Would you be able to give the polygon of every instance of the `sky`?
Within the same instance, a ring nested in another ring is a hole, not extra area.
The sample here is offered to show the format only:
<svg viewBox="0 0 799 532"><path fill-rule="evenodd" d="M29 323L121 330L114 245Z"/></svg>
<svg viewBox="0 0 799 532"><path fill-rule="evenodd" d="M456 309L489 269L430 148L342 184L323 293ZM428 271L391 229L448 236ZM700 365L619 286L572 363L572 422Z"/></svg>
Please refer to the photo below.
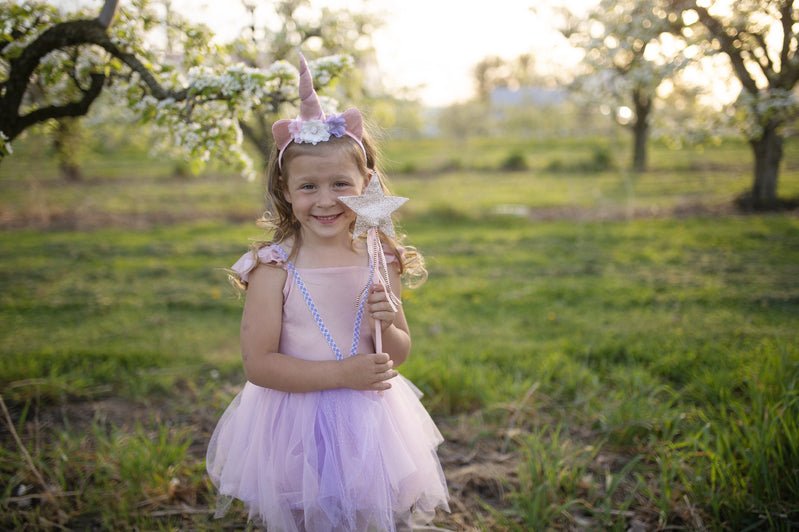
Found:
<svg viewBox="0 0 799 532"><path fill-rule="evenodd" d="M553 3L540 0L492 0L488 2L463 2L452 0L369 0L365 1L327 0L311 0L313 7L325 6L380 13L386 25L371 35L384 82L388 89L407 87L414 88L425 105L440 106L469 99L474 93L473 68L480 60L491 55L512 59L524 53L533 53L541 69L556 69L564 64L573 65L579 58L549 20L532 12L531 7L537 4L546 12L545 5ZM222 36L243 26L249 19L240 1L172 0L186 14L208 25ZM568 5L590 4L593 0L571 0Z"/></svg>
<svg viewBox="0 0 799 532"><path fill-rule="evenodd" d="M386 25L372 36L384 83L389 90L405 87L416 88L422 103L431 106L441 106L468 99L474 92L473 69L480 60L493 54L510 60L524 53L532 53L541 70L552 71L567 68L576 63L579 57L544 14L552 3L545 0L496 0L472 2L447 0L310 0L314 7L326 6L382 13ZM222 38L234 35L250 21L240 0L172 0L173 5L185 15L209 26ZM79 4L100 5L100 0L62 0L61 5ZM597 0L569 0L568 5L573 9L592 4ZM254 0L257 5L267 5L266 0ZM530 7L536 7L539 14L533 12Z"/></svg>
<svg viewBox="0 0 799 532"><path fill-rule="evenodd" d="M443 105L467 99L473 95L475 86L472 73L476 64L485 57L495 55L510 59L525 53L532 53L539 67L549 70L556 63L574 64L578 57L550 22L535 14L530 8L533 2L521 0L492 0L488 2L462 2L438 0L379 0L389 14L386 18L387 26L372 36L379 62L389 80L402 85L421 88L420 93L423 102L430 106Z"/></svg>

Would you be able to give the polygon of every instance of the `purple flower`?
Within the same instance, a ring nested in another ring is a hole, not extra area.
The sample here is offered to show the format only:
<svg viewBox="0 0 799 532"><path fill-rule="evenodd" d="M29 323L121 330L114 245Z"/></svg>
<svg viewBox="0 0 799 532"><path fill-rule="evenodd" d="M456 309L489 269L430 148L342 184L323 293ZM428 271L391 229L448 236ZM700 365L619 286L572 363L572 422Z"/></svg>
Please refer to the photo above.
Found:
<svg viewBox="0 0 799 532"><path fill-rule="evenodd" d="M331 115L326 118L326 122L328 130L330 134L336 137L340 137L344 135L346 130L346 121L342 115L338 114L339 115Z"/></svg>

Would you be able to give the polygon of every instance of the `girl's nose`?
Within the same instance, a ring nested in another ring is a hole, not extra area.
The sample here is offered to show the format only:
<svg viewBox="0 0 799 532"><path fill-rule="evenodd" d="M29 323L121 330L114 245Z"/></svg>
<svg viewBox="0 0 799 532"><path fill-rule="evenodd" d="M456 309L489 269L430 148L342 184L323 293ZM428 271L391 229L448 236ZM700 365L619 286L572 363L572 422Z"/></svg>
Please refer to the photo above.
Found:
<svg viewBox="0 0 799 532"><path fill-rule="evenodd" d="M324 190L319 196L318 202L320 206L328 207L335 205L338 201L338 194L333 190Z"/></svg>

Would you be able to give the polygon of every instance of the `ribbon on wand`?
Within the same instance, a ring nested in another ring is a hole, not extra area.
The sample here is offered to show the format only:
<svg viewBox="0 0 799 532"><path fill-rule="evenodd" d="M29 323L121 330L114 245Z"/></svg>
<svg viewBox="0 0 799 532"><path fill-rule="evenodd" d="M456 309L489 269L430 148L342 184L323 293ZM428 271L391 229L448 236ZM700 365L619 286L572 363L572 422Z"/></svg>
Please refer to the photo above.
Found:
<svg viewBox="0 0 799 532"><path fill-rule="evenodd" d="M392 196L385 196L378 175L373 171L370 176L370 180L363 194L359 196L343 196L338 198L357 214L352 239L356 239L365 232L367 236L367 249L370 265L370 283L378 283L385 288L389 304L392 310L396 311L400 302L391 289L389 273L379 234L381 232L391 238L395 237L391 214L409 199L408 198ZM382 352L382 327L379 320L375 320L375 331L374 335L376 352Z"/></svg>

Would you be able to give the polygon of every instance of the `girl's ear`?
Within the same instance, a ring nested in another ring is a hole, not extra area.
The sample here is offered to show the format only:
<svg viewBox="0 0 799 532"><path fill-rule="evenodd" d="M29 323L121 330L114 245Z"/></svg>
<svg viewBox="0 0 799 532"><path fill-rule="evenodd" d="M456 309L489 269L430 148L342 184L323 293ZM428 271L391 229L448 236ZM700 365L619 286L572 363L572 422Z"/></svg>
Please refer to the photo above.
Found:
<svg viewBox="0 0 799 532"><path fill-rule="evenodd" d="M364 176L361 189L361 193L363 194L368 186L370 181L370 175L365 175L367 176Z"/></svg>

